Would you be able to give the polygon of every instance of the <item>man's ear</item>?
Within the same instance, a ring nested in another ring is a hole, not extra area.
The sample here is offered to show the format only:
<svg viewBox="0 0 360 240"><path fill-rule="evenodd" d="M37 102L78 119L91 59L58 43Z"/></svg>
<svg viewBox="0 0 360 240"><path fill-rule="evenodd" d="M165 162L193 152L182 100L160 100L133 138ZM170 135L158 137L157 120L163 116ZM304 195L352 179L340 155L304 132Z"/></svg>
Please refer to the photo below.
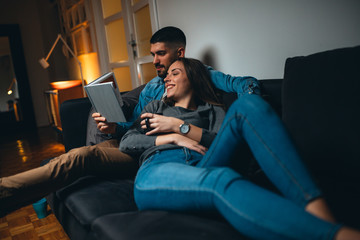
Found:
<svg viewBox="0 0 360 240"><path fill-rule="evenodd" d="M182 58L185 57L185 48L183 47L179 47L177 50L177 56L178 58Z"/></svg>

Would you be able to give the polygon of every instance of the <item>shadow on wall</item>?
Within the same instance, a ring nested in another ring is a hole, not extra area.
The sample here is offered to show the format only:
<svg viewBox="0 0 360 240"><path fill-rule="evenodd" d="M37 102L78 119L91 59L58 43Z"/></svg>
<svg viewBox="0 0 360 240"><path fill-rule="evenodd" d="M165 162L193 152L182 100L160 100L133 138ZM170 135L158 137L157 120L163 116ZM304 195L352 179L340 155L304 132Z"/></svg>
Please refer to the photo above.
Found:
<svg viewBox="0 0 360 240"><path fill-rule="evenodd" d="M210 47L205 48L205 49L201 55L201 56L200 60L206 65L210 66L216 70L218 69L218 65L216 60L217 58L216 51L215 53L215 48L210 46Z"/></svg>

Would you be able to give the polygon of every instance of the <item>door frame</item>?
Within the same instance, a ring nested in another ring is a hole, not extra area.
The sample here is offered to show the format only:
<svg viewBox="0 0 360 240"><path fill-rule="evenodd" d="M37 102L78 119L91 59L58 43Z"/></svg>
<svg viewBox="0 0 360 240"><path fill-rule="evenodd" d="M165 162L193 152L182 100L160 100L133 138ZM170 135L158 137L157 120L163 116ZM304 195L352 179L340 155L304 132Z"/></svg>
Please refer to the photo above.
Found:
<svg viewBox="0 0 360 240"><path fill-rule="evenodd" d="M33 105L27 71L22 42L21 37L20 28L18 24L0 24L0 37L8 37L11 54L12 62L17 82L18 90L20 101L20 111L22 115L22 121L14 123L14 126L4 126L3 131L13 131L18 130L22 131L27 130L33 130L36 128L36 124Z"/></svg>

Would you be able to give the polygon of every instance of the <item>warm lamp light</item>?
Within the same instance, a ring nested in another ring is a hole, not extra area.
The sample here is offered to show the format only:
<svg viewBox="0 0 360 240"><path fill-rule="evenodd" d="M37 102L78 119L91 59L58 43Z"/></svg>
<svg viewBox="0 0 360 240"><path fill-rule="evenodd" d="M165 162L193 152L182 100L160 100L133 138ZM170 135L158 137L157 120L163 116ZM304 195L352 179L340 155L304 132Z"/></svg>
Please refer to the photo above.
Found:
<svg viewBox="0 0 360 240"><path fill-rule="evenodd" d="M84 82L82 70L81 63L77 57L71 49L66 42L62 37L61 34L58 34L58 36L48 54L46 58L41 58L39 61L40 65L45 69L49 67L50 65L47 61L54 49L59 40L61 40L67 49L76 60L78 62L80 70L81 80L83 92L84 97L86 97L85 90L84 91L85 82Z"/></svg>
<svg viewBox="0 0 360 240"><path fill-rule="evenodd" d="M59 90L66 89L74 87L81 85L81 80L71 80L67 81L59 81L50 83L50 86L54 89Z"/></svg>
<svg viewBox="0 0 360 240"><path fill-rule="evenodd" d="M16 78L13 78L13 79L10 85L7 90L7 94L10 95L13 93L12 88L15 82L16 82Z"/></svg>

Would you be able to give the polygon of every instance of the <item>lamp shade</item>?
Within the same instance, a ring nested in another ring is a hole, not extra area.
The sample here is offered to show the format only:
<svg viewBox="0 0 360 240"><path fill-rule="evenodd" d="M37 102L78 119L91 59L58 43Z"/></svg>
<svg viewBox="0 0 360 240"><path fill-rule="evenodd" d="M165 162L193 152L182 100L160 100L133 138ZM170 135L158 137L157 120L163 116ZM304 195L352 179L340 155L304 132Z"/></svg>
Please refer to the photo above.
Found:
<svg viewBox="0 0 360 240"><path fill-rule="evenodd" d="M80 80L69 80L65 81L61 81L51 82L50 85L52 89L60 90L65 89L66 89L78 86L82 84L82 81Z"/></svg>
<svg viewBox="0 0 360 240"><path fill-rule="evenodd" d="M41 66L45 69L49 67L50 66L48 62L43 58L42 58L38 60L40 61L39 62Z"/></svg>

